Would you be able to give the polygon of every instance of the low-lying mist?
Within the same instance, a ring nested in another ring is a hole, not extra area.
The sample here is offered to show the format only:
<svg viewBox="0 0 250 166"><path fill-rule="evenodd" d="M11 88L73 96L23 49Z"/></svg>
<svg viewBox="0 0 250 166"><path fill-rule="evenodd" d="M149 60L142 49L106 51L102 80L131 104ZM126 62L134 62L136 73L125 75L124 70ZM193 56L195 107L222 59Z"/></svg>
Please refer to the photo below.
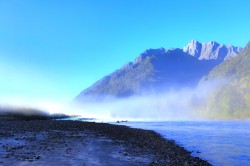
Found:
<svg viewBox="0 0 250 166"><path fill-rule="evenodd" d="M41 110L28 107L23 107L5 106L0 106L0 118L5 119L12 119L29 120L41 120L54 119L63 118L70 117L66 115L61 113L51 114L46 111L43 111Z"/></svg>
<svg viewBox="0 0 250 166"><path fill-rule="evenodd" d="M148 93L144 95L128 97L129 98L120 98L116 99L112 98L97 102L98 101L86 102L90 100L82 101L78 106L79 111L83 117L96 118L106 119L121 120L153 121L180 120L201 120L208 119L208 117L197 109L203 106L206 102L207 95L220 84L217 82L209 82L211 83L202 84L195 88L182 88L177 90L173 89L156 93Z"/></svg>
<svg viewBox="0 0 250 166"><path fill-rule="evenodd" d="M250 115L249 93L242 91L239 84L232 84L231 81L225 80L215 81L206 81L201 83L195 88L186 87L151 93L123 98L115 98L108 97L103 100L98 101L93 99L82 100L81 102L68 104L52 101L46 102L44 101L39 104L27 106L9 107L0 107L0 117L13 117L25 119L47 119L66 118L78 115L83 118L94 118L105 121L105 120L112 121L122 120L141 121L155 121L200 120L245 119L249 119Z"/></svg>

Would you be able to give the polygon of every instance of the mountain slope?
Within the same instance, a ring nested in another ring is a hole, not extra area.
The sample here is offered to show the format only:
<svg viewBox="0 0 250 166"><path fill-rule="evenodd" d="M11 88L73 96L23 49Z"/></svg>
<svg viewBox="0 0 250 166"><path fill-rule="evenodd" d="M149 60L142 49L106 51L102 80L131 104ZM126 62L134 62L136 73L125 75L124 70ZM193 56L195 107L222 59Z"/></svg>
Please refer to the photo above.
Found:
<svg viewBox="0 0 250 166"><path fill-rule="evenodd" d="M211 118L237 118L237 119L241 118L243 119L250 118L250 42L245 48L240 55L231 59L232 60L225 61L213 69L207 76L203 78L200 84L203 84L216 81L221 83L212 91L208 95L206 105L199 109L201 110Z"/></svg>
<svg viewBox="0 0 250 166"><path fill-rule="evenodd" d="M228 50L225 55L223 54L219 54L215 57L211 56L218 53L216 46L208 48L211 49L205 53L207 57L209 51L209 58L202 60L204 59L199 58L205 56L202 51L198 52L195 56L190 53L187 48L191 48L190 43L194 42L192 41L183 49L173 49L165 50L164 48L156 49L151 49L147 50L141 54L134 61L127 64L122 67L109 75L96 82L96 83L80 93L76 98L77 101L80 101L87 97L92 97L102 99L106 97L125 97L133 95L139 95L144 93L151 92L159 91L163 89L177 88L185 86L195 86L201 78L203 76L207 74L213 68L221 62L221 59L225 59L227 57L235 56L236 52L231 52ZM196 50L202 49L198 44ZM205 46L207 44L200 44Z"/></svg>

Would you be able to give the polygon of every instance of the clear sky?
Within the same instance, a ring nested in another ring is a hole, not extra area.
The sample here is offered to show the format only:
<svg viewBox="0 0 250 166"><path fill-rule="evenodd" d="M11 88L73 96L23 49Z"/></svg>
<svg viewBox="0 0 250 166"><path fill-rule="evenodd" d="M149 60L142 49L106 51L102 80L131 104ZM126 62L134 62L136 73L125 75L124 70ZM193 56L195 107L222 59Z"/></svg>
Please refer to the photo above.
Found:
<svg viewBox="0 0 250 166"><path fill-rule="evenodd" d="M0 101L5 102L26 99L70 101L81 91L99 79L113 71L129 61L133 61L140 53L149 48L157 48L184 47L192 38L202 42L211 41L239 46L243 46L250 40L250 0L244 0L66 0L0 0Z"/></svg>

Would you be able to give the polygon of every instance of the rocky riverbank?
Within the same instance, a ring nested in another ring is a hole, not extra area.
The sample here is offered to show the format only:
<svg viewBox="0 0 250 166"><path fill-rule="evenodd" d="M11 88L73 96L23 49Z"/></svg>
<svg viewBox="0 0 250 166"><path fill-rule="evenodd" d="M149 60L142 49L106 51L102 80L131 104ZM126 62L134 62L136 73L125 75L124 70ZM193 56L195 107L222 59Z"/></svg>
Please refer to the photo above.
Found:
<svg viewBox="0 0 250 166"><path fill-rule="evenodd" d="M196 157L192 157L190 152L175 144L174 141L166 140L156 133L152 131L139 129L133 129L126 126L90 122L72 121L42 120L32 120L28 121L22 120L0 120L0 165L75 165L148 165L210 165L208 162Z"/></svg>

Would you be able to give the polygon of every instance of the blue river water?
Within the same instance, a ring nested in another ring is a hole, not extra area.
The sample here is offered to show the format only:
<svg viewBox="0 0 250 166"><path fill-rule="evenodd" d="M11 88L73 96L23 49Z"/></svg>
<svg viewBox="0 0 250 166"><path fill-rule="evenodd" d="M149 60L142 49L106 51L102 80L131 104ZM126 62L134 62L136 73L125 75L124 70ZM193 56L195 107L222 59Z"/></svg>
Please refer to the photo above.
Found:
<svg viewBox="0 0 250 166"><path fill-rule="evenodd" d="M139 128L153 130L159 133L167 139L171 139L188 150L191 151L193 156L197 156L210 162L212 165L219 166L223 165L228 166L250 166L250 121L207 121L203 122L197 121L189 121L185 122L177 121L175 122L136 122L118 123L120 124L129 126L135 128Z"/></svg>

